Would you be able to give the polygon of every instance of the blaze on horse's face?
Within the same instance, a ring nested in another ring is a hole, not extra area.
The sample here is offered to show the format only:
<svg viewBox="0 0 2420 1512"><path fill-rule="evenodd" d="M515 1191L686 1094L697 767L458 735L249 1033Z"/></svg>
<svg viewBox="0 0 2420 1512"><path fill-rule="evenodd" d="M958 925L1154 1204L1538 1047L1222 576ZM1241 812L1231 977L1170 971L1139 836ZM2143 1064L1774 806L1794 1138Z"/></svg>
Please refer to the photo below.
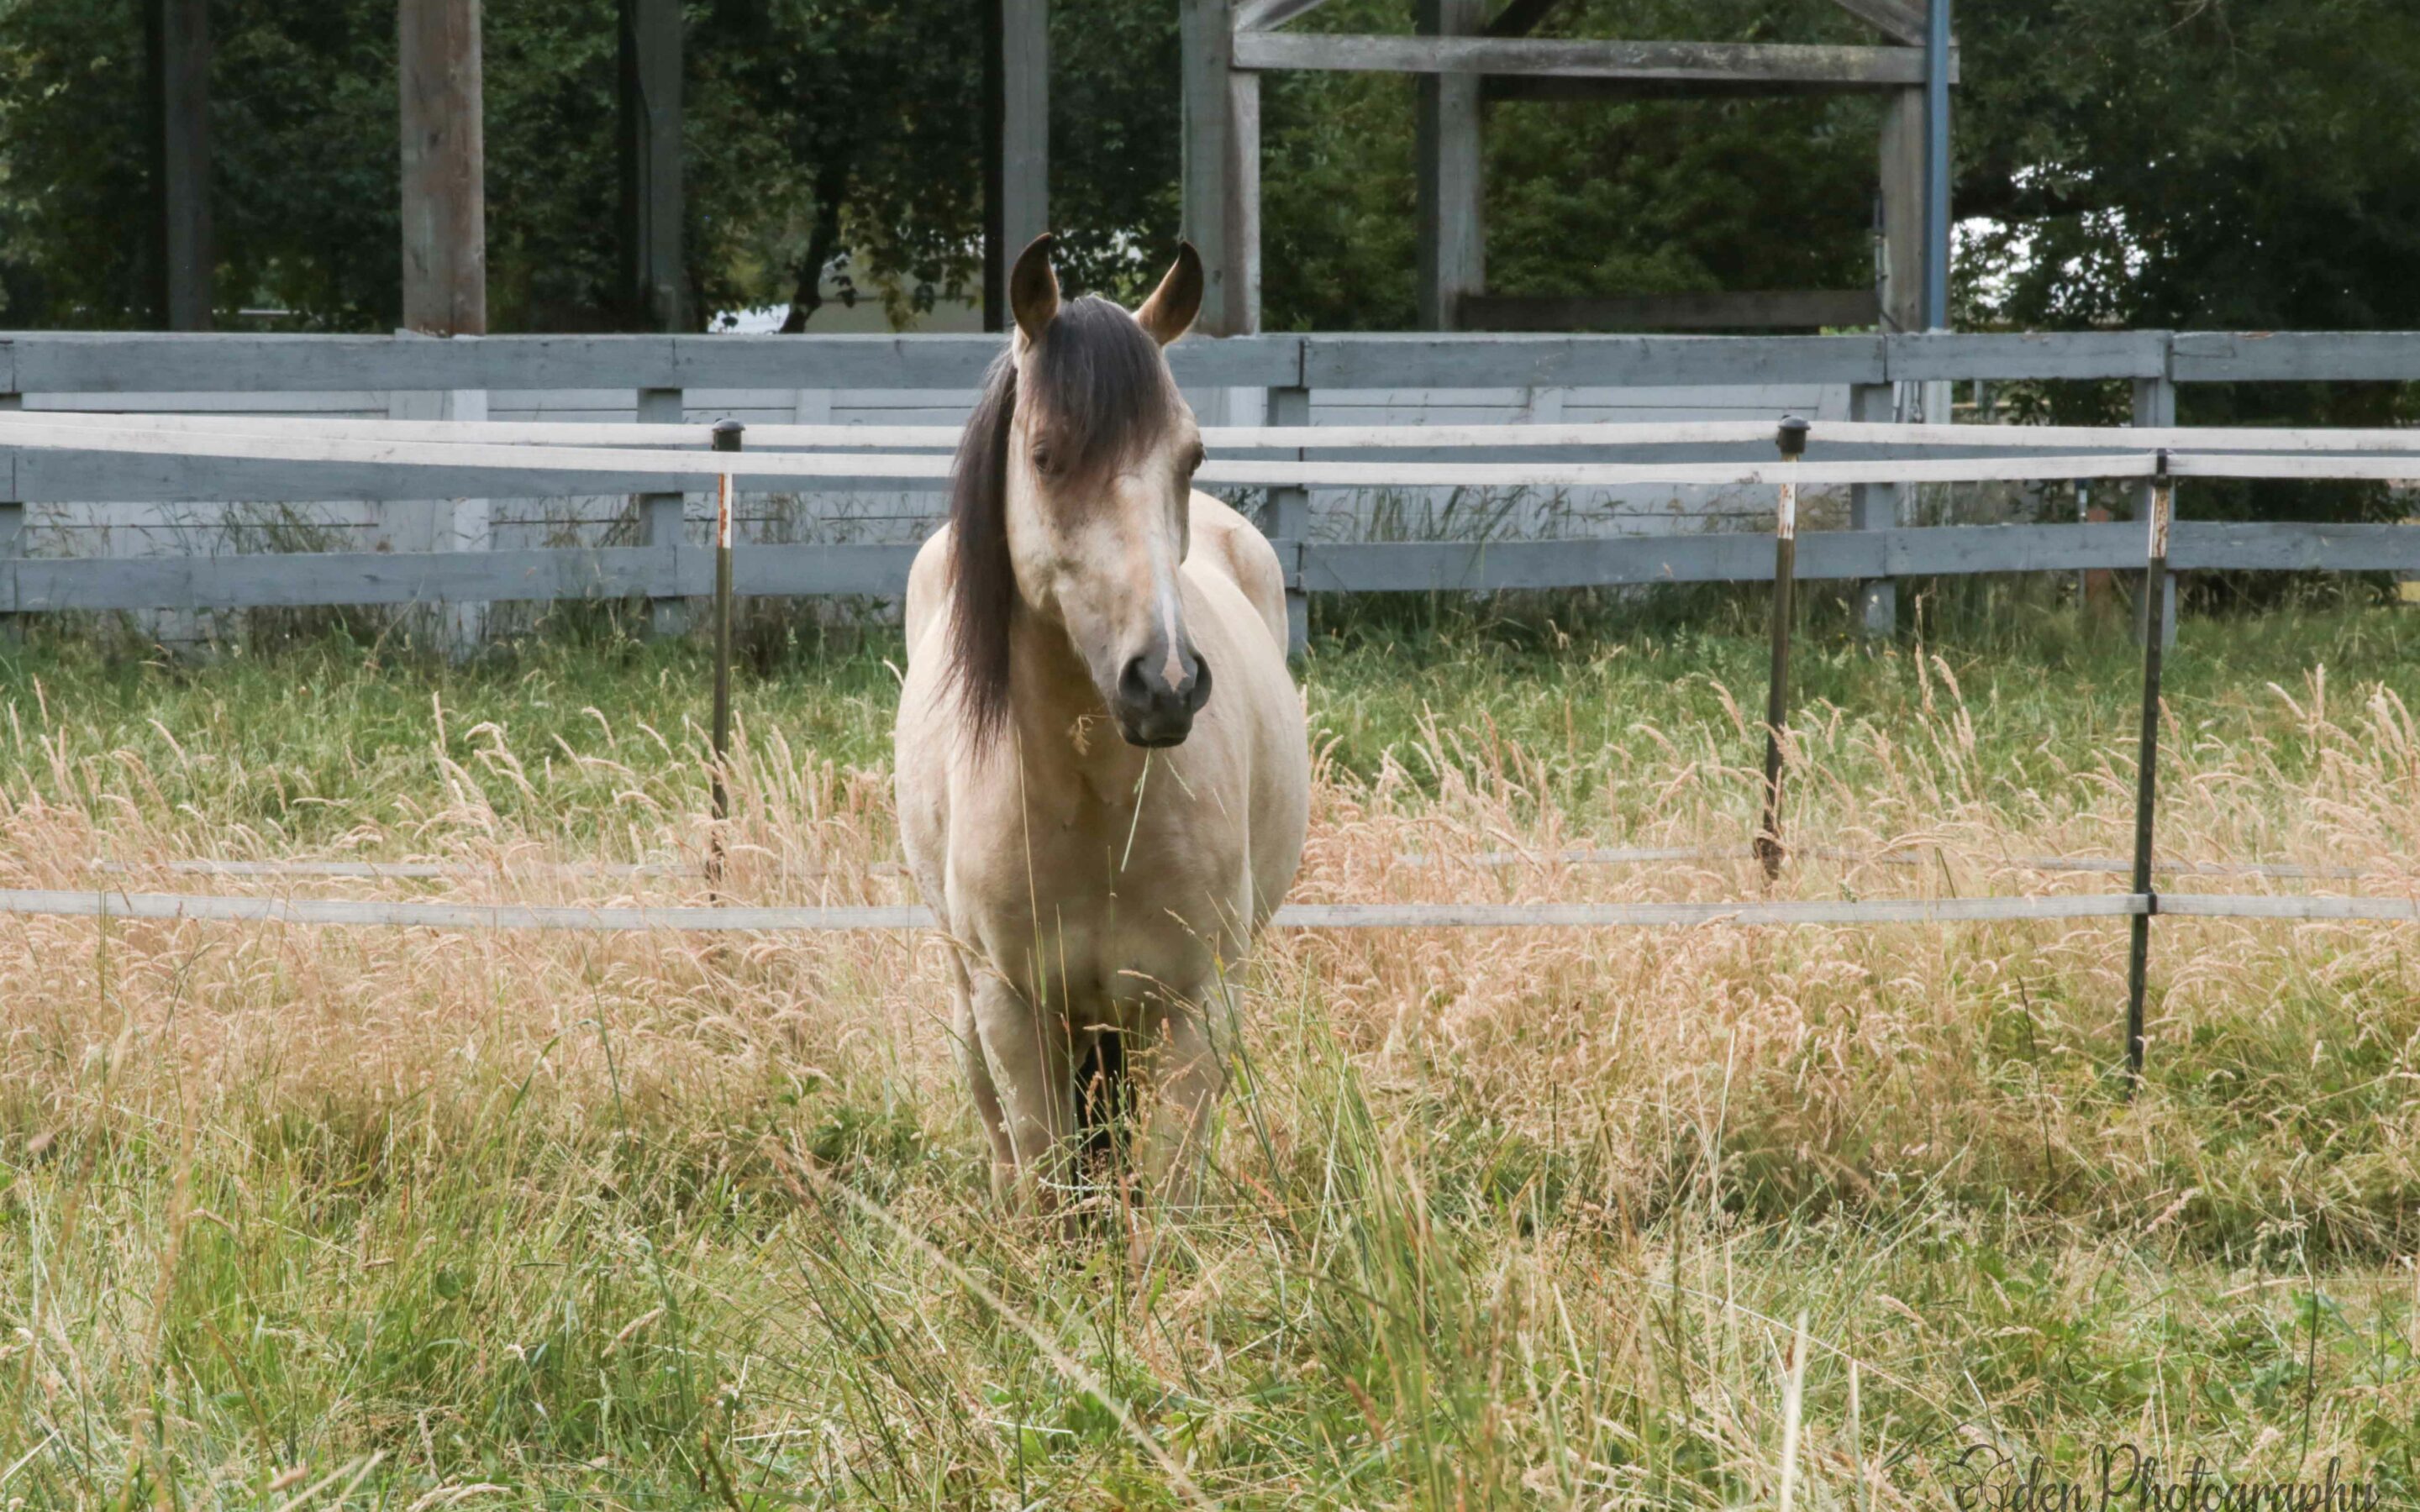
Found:
<svg viewBox="0 0 2420 1512"><path fill-rule="evenodd" d="M1151 298L1135 313L1095 297L1062 303L1045 236L1022 254L1010 278L1018 397L1006 440L1006 535L1018 593L1032 609L1062 624L1125 741L1141 748L1182 744L1212 691L1212 672L1188 634L1178 572L1188 547L1190 481L1203 455L1199 427L1170 376L1160 348L1188 328L1201 302L1203 274L1189 244Z"/></svg>

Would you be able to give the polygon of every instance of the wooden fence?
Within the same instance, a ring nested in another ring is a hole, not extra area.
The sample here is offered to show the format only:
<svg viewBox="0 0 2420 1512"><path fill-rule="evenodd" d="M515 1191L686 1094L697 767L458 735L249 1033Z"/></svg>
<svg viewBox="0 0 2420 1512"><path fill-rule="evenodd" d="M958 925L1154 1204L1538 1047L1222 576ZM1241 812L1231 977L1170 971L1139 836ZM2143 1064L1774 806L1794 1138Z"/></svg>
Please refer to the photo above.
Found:
<svg viewBox="0 0 2420 1512"><path fill-rule="evenodd" d="M711 554L681 542L679 499L700 480L637 468L626 474L145 454L0 447L0 612L500 601L634 595L668 602L709 591ZM1711 337L1303 334L1186 341L1170 349L1171 367L1188 391L1264 390L1270 422L1300 423L1313 390L1847 384L1857 418L1888 418L1899 385L1953 380L2114 379L2130 383L2138 424L2173 424L2177 385L2190 382L2420 380L2420 333L2108 333ZM541 336L488 338L22 333L0 337L0 409L37 402L105 411L123 396L362 392L429 395L428 415L486 414L491 394L532 390L620 390L642 416L681 419L684 396L704 390L972 390L999 348L998 337ZM302 553L150 558L24 558L14 550L26 501L263 501L528 498L556 494L636 495L645 544L615 548ZM1297 593L1531 588L1767 579L1773 559L1764 536L1717 533L1477 543L1335 543L1308 540L1308 490L1271 487L1264 517ZM2140 567L2139 531L2086 524L1916 527L1903 525L1900 486L1869 482L1854 488L1850 529L1804 535L1797 568L1806 578L1862 579L1886 612L1888 580L1901 575ZM2175 531L2174 568L2420 569L2420 531L2361 525L2204 525L2186 519ZM893 594L904 581L909 547L768 544L741 554L737 591L755 595ZM938 487L938 479L817 478L809 493L871 483L892 490ZM1655 449L1659 460L1737 458L1753 449L1697 444ZM1888 455L1889 446L1827 451L1820 427L1810 458ZM1416 465L1443 452L1398 447L1384 455ZM1456 449L1455 462L1504 455Z"/></svg>

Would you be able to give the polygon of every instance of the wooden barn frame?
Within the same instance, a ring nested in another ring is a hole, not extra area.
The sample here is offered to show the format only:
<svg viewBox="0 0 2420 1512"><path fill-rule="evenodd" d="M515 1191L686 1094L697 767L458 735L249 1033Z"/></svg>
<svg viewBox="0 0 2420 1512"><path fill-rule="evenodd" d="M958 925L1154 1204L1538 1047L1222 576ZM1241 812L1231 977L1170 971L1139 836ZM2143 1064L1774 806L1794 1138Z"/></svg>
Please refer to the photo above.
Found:
<svg viewBox="0 0 2420 1512"><path fill-rule="evenodd" d="M1260 74L1286 69L1418 74L1419 324L1427 330L1735 330L1878 325L1891 332L1947 328L1947 86L1958 75L1946 0L1932 0L1924 13L1904 0L1833 0L1890 39L1888 45L1845 46L1535 39L1529 35L1559 0L1505 0L1491 17L1485 0L1417 0L1419 35L1306 35L1280 29L1325 0L1183 0L1185 231L1203 255L1210 283L1202 329L1228 336L1260 330ZM1874 291L1757 291L1588 299L1518 299L1486 293L1481 155L1482 107L1492 101L1736 97L1843 91L1887 93L1878 177L1883 259Z"/></svg>

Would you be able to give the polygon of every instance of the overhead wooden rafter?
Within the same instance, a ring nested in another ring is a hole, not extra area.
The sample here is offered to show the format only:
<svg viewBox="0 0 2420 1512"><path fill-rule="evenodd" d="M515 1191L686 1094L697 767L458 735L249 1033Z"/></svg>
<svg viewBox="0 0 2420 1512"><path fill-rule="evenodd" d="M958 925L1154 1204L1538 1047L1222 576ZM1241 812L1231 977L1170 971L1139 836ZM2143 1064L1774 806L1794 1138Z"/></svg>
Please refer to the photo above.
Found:
<svg viewBox="0 0 2420 1512"><path fill-rule="evenodd" d="M1233 67L1258 70L1301 69L1600 79L1655 84L1747 85L1812 85L1838 90L1906 88L1924 83L1924 55L1911 48L1792 44L1636 41L1458 36L1301 34L1259 31L1239 33L1233 40Z"/></svg>

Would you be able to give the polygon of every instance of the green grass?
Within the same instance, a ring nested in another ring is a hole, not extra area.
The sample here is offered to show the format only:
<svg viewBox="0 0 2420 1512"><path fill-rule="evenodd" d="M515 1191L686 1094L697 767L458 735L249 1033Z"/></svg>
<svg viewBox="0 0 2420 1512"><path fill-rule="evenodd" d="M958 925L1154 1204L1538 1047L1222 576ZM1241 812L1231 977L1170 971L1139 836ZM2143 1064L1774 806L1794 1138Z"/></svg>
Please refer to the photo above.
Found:
<svg viewBox="0 0 2420 1512"><path fill-rule="evenodd" d="M2095 1444L2253 1476L2319 1475L2333 1455L2408 1505L2419 1489L2420 976L2409 931L2162 922L2153 1078L2131 1103L2109 1073L2122 931L2081 926L1731 933L1277 938L1256 966L1211 1212L1179 1227L1104 1209L1075 1240L997 1211L938 1017L934 948L910 941L451 936L6 919L0 938L0 1507L1153 1507L1771 1506L1777 1501L1794 1329L1807 1320L1796 1505L1848 1509L1953 1505L1949 1467L1978 1444L2086 1477ZM60 885L88 855L653 854L696 835L706 665L696 646L637 643L592 625L538 635L461 667L337 637L199 663L106 656L44 629L0 659L0 886ZM1304 671L1323 773L1310 887L1420 896L1739 896L1752 876L1388 874L1406 847L1745 835L1764 647L1753 600L1703 595L1677 608L1388 606L1331 623ZM1926 834L1945 873L1807 870L1812 892L2015 886L1978 861L1996 849L2108 848L2125 818L2140 660L2121 628L2024 605L1875 653L1819 608L1798 647L1804 763L1792 826L1846 841ZM2420 811L2391 710L2420 702L2420 615L2325 604L2186 625L2169 671L2174 845L2194 854L2407 856ZM880 856L895 643L840 631L773 646L740 679L744 836L775 856ZM785 897L818 885L788 859L751 874Z"/></svg>

